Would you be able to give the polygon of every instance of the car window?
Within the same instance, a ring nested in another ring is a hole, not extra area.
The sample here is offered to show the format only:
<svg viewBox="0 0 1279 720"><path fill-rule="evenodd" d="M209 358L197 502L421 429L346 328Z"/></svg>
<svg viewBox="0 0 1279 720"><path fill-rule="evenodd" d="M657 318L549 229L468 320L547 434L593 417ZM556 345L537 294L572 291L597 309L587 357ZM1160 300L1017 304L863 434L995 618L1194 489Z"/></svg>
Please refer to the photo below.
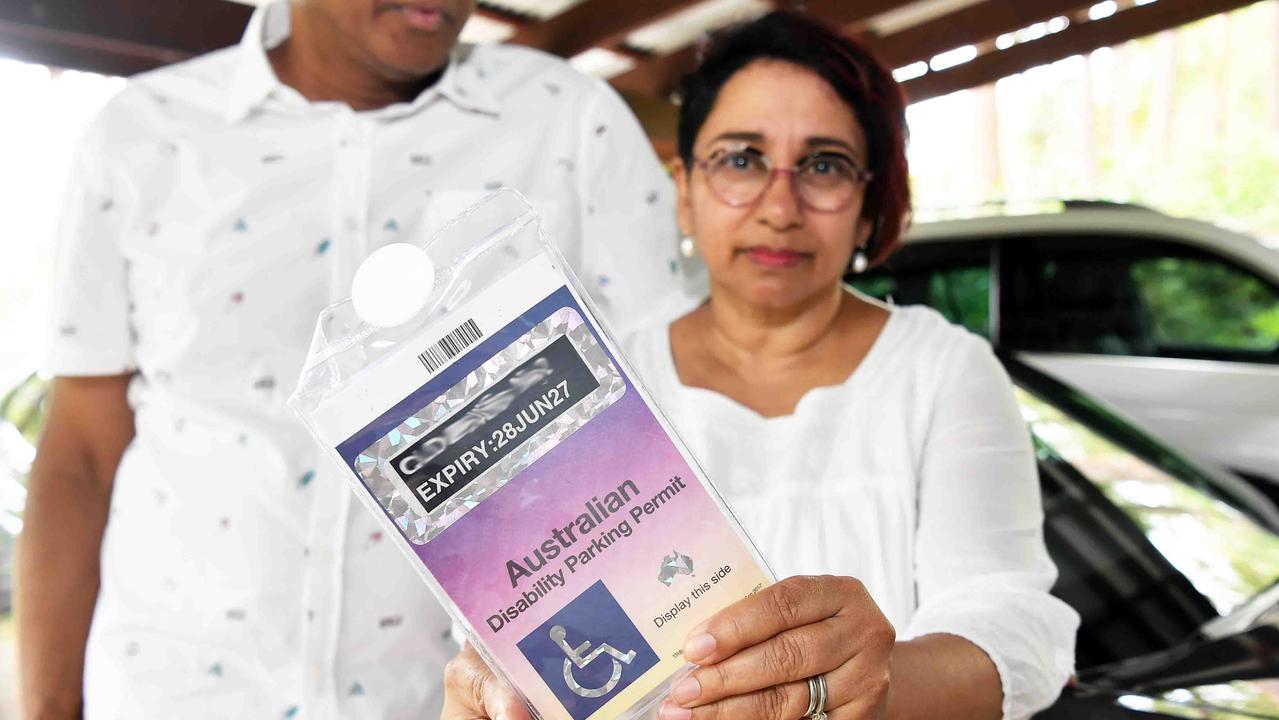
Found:
<svg viewBox="0 0 1279 720"><path fill-rule="evenodd" d="M1157 346L1169 349L1178 348L1189 350L1226 350L1269 353L1279 348L1279 294L1254 275L1219 261L1199 258L1165 256L1133 260L1130 269L1131 276L1142 304L1150 316L1152 338Z"/></svg>
<svg viewBox="0 0 1279 720"><path fill-rule="evenodd" d="M991 278L988 243L984 242L954 242L908 245L900 250L884 265L862 274L847 277L849 284L865 294L899 305L927 305L937 310L950 321L985 337L990 337L990 295Z"/></svg>
<svg viewBox="0 0 1279 720"><path fill-rule="evenodd" d="M1001 345L1013 349L1151 357L1177 357L1279 363L1279 289L1245 268L1198 249L1158 240L1135 237L1065 237L1008 239L1003 243L1000 310Z"/></svg>

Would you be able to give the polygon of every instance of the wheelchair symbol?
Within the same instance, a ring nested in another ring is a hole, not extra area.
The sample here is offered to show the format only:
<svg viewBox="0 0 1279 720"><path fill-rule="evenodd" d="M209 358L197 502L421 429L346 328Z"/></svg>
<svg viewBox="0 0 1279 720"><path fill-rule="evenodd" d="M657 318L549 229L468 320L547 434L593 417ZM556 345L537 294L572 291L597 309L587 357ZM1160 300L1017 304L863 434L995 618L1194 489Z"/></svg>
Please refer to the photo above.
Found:
<svg viewBox="0 0 1279 720"><path fill-rule="evenodd" d="M556 624L549 632L550 638L566 655L563 666L564 680L571 691L584 698L597 698L606 695L616 687L621 678L624 663L628 665L635 659L636 651L623 653L606 643L599 646L592 650L590 641L585 641L575 649L567 643L565 627ZM603 686L596 688L586 688L577 682L573 674L574 665L581 670L600 657L603 653L609 655L614 667L609 679Z"/></svg>

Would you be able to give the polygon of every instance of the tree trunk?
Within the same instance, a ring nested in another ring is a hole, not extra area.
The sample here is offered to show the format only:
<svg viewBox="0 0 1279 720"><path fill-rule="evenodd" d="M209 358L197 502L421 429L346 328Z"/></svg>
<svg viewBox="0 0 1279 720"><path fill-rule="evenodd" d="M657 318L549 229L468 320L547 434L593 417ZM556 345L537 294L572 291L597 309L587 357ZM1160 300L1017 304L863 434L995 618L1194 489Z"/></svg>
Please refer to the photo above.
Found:
<svg viewBox="0 0 1279 720"><path fill-rule="evenodd" d="M1127 195L1131 167L1135 165L1133 158L1138 149L1134 146L1132 128L1132 116L1138 100L1132 89L1138 86L1131 82L1130 73L1135 61L1135 55L1144 50L1132 41L1115 47L1115 64L1112 74L1111 129L1108 156L1112 161L1112 190L1122 189L1123 194Z"/></svg>
<svg viewBox="0 0 1279 720"><path fill-rule="evenodd" d="M1176 30L1160 32L1155 39L1155 49L1153 67L1151 116L1151 127L1152 139L1156 146L1154 155L1166 161L1172 156L1171 144L1172 129L1175 116L1175 96L1178 56L1177 48L1178 42Z"/></svg>
<svg viewBox="0 0 1279 720"><path fill-rule="evenodd" d="M1229 138L1234 130L1234 108L1236 103L1243 101L1238 92L1238 75L1235 71L1234 61L1241 34L1237 28L1241 19L1240 15L1246 10L1239 10L1220 17L1218 30L1220 55L1218 59L1218 78L1217 87L1218 97L1215 121L1217 137L1222 139Z"/></svg>
<svg viewBox="0 0 1279 720"><path fill-rule="evenodd" d="M1098 198L1098 168L1096 142L1097 113L1094 92L1093 67L1094 63L1092 53L1084 55L1082 86L1081 93L1083 118L1080 124L1084 184L1081 193L1090 199Z"/></svg>
<svg viewBox="0 0 1279 720"><path fill-rule="evenodd" d="M986 202L996 199L1003 199L1005 192L1003 185L999 138L998 112L995 83L990 83L974 90L976 105L976 141L974 151L975 157L976 183L980 197L976 198L978 202Z"/></svg>
<svg viewBox="0 0 1279 720"><path fill-rule="evenodd" d="M1271 25L1272 41L1270 45L1274 56L1267 59L1268 71L1263 77L1265 78L1266 108L1269 125L1274 131L1279 131L1279 0L1271 0L1268 9L1271 15Z"/></svg>

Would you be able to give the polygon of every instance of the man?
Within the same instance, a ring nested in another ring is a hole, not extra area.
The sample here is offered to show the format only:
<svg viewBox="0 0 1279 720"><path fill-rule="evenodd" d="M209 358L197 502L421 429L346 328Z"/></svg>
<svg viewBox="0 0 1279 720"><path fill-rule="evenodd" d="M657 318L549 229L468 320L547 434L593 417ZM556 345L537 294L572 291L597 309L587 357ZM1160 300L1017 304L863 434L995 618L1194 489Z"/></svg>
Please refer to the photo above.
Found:
<svg viewBox="0 0 1279 720"><path fill-rule="evenodd" d="M522 48L456 46L472 0L308 0L258 9L240 45L131 80L94 123L78 157L64 218L50 371L55 375L48 424L33 471L18 571L24 717L153 718L427 718L439 715L442 665L454 654L447 617L412 570L324 461L284 404L301 367L319 309L345 295L360 259L384 243L419 239L497 186L516 186L540 209L551 234L614 324L636 322L679 293L671 188L632 115L603 83L574 73L565 63Z"/></svg>

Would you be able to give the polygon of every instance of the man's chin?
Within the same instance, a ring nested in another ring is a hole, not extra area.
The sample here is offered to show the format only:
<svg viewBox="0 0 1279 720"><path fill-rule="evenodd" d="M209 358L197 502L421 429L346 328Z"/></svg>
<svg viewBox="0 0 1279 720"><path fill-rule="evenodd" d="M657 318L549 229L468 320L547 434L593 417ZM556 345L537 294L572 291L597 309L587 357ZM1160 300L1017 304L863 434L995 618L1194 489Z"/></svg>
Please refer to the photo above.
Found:
<svg viewBox="0 0 1279 720"><path fill-rule="evenodd" d="M448 62L449 54L448 50L437 50L429 55L422 53L389 53L379 54L378 61L389 78L402 82L411 82L424 79L444 68Z"/></svg>
<svg viewBox="0 0 1279 720"><path fill-rule="evenodd" d="M423 78L437 71L446 64L450 53L458 39L458 28L453 26L454 19L450 17L448 23L438 31L432 32L413 31L403 26L395 26L387 20L375 27L371 38L370 49L378 64L391 73L400 81L410 81Z"/></svg>

